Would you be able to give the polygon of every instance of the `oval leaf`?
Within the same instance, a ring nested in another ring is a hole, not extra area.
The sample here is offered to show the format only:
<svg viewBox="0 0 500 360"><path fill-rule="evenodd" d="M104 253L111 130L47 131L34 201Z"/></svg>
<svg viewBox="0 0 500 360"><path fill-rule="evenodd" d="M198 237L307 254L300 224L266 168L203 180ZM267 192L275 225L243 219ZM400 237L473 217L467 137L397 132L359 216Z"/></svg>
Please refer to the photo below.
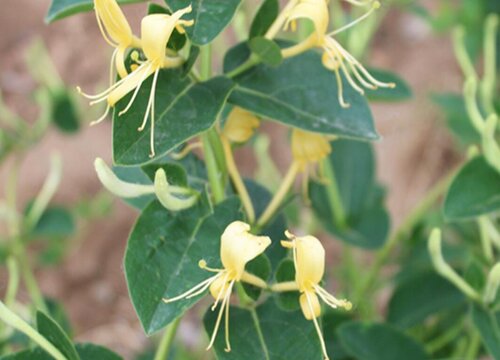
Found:
<svg viewBox="0 0 500 360"><path fill-rule="evenodd" d="M243 0L164 0L173 12L191 5L193 9L191 13L183 17L188 20L192 19L195 21L193 26L186 28L186 32L194 44L199 45L204 45L209 43L221 32L225 29L232 19L242 1Z"/></svg>
<svg viewBox="0 0 500 360"><path fill-rule="evenodd" d="M68 336L58 324L48 316L42 312L38 311L36 315L36 321L38 332L42 335L51 343L69 360L79 360L80 358L73 344Z"/></svg>
<svg viewBox="0 0 500 360"><path fill-rule="evenodd" d="M272 40L267 39L263 37L256 37L251 39L249 43L250 48L255 55L260 59L262 63L275 67L279 65L283 62L283 58L281 53L281 49L277 43Z"/></svg>
<svg viewBox="0 0 500 360"><path fill-rule="evenodd" d="M345 137L367 140L374 140L379 137L374 127L372 115L365 98L348 86L344 86L344 98L351 104L350 108L343 109L338 102L338 91L334 74L323 67L321 60L321 55L312 50L298 56L286 60L279 66L275 68L268 65L259 65L233 78L238 85L230 97L230 102L263 117L306 130ZM247 44L240 44L229 51L225 59L225 64L224 68L226 72L233 70L250 57L250 51Z"/></svg>
<svg viewBox="0 0 500 360"><path fill-rule="evenodd" d="M446 196L444 206L444 213L447 218L451 220L457 220L470 218L500 210L500 173L493 169L482 156L478 156L467 163L454 178Z"/></svg>
<svg viewBox="0 0 500 360"><path fill-rule="evenodd" d="M478 305L473 305L472 310L472 316L473 322L477 329L478 329L484 344L489 352L493 357L495 359L500 359L500 312L498 311L495 313L484 308Z"/></svg>
<svg viewBox="0 0 500 360"><path fill-rule="evenodd" d="M339 326L338 333L341 341L346 351L352 356L359 360L423 360L429 358L422 346L403 333L389 326L382 324L355 322L350 322Z"/></svg>
<svg viewBox="0 0 500 360"><path fill-rule="evenodd" d="M265 0L260 7L255 16L252 22L250 29L250 39L258 36L263 36L268 30L278 15L280 8L278 0Z"/></svg>
<svg viewBox="0 0 500 360"><path fill-rule="evenodd" d="M204 83L194 83L180 72L175 70L160 71L156 88L155 105L155 149L158 158L172 149L211 127L216 120L233 86L233 82L224 77L216 77ZM132 92L117 103L113 117L113 154L115 163L119 165L135 165L150 162L150 123L147 124L145 129L141 132L136 129L140 126L145 113L152 84L151 77L142 84L137 97L129 111L121 116L117 114L126 107L132 96Z"/></svg>

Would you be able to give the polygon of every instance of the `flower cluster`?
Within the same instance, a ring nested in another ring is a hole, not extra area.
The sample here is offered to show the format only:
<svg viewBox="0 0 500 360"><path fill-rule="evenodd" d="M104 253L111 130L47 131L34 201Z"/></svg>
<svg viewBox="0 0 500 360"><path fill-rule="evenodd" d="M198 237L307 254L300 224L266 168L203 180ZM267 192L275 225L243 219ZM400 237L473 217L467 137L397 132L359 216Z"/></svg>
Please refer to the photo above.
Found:
<svg viewBox="0 0 500 360"><path fill-rule="evenodd" d="M336 298L319 285L323 278L325 267L325 251L320 241L312 236L297 237L289 232L284 233L288 239L281 242L282 246L292 250L296 274L295 281L279 283L268 286L265 281L245 270L246 264L263 253L271 243L271 239L266 236L257 236L250 233L250 225L240 221L235 221L228 225L221 237L220 257L223 269L216 269L208 267L205 260L200 259L199 264L200 268L217 274L199 283L184 293L172 298L165 298L164 303L169 303L185 299L189 299L202 294L208 290L215 301L211 309L214 311L220 303L220 308L212 335L207 350L213 346L224 312L225 314L225 333L226 351L231 351L229 332L229 310L231 294L236 282L245 282L261 288L276 292L291 291L296 291L300 293L299 299L302 312L306 320L312 320L319 337L325 359L328 359L326 348L321 329L317 319L321 314L320 298L330 307L348 310L352 309L352 304L346 300L340 300Z"/></svg>
<svg viewBox="0 0 500 360"><path fill-rule="evenodd" d="M174 29L183 34L186 27L195 24L192 20L182 20L183 16L192 11L191 5L170 15L164 14L153 14L145 16L141 23L141 39L137 38L133 33L125 16L115 0L95 0L94 5L98 24L104 38L115 50L112 55L110 75L110 87L102 93L95 95L84 94L78 87L79 92L91 101L91 105L107 101L106 111L100 118L91 124L97 124L104 120L115 105L128 94L134 91L128 105L118 114L122 115L130 109L135 100L144 81L153 75L152 86L143 120L137 131L143 131L150 117L150 157L155 156L154 134L155 124L155 102L156 86L160 69L179 67L185 60L166 48ZM131 58L136 61L131 67L132 71L128 73L124 60L125 52L131 48L141 49L146 59L143 61L139 59L136 53L132 53ZM114 67L121 79L114 83Z"/></svg>

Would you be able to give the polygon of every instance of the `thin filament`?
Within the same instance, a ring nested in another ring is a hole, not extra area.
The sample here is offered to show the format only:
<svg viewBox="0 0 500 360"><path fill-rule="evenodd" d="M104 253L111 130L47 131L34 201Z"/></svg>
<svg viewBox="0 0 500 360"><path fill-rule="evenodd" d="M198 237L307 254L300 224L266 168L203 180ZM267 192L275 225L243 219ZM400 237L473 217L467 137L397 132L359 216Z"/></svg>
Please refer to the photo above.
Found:
<svg viewBox="0 0 500 360"><path fill-rule="evenodd" d="M175 297L171 298L163 298L163 301L166 303L174 302L182 299L197 291L205 286L214 282L221 274L218 274L214 276L203 281L187 291Z"/></svg>
<svg viewBox="0 0 500 360"><path fill-rule="evenodd" d="M361 22L367 18L377 9L375 5L370 9L370 10L363 15L351 22L334 31L330 32L327 36L333 36L346 30Z"/></svg>
<svg viewBox="0 0 500 360"><path fill-rule="evenodd" d="M98 124L105 120L109 113L111 107L108 104L104 113L101 117L96 120L92 121L89 125L89 126L93 126Z"/></svg>
<svg viewBox="0 0 500 360"><path fill-rule="evenodd" d="M212 347L216 337L225 308L226 304L229 300L231 294L230 289L230 287L228 287L228 291L226 291L226 293L222 302L213 332L211 338L210 342L206 349L207 350L208 350Z"/></svg>
<svg viewBox="0 0 500 360"><path fill-rule="evenodd" d="M151 66L150 64L147 68L147 69L142 76L134 92L132 97L126 107L126 108L119 112L119 116L120 116L126 113L130 108L134 102L142 85L146 78L148 73ZM135 70L137 71L140 69L139 68Z"/></svg>
<svg viewBox="0 0 500 360"><path fill-rule="evenodd" d="M150 152L151 150L150 156L151 158L155 156L155 146L154 142L155 128L155 98L156 88L159 71L160 69L158 68L155 73L154 75L150 98L151 104L151 123L150 128L151 126L150 143Z"/></svg>
<svg viewBox="0 0 500 360"><path fill-rule="evenodd" d="M226 352L230 352L231 351L231 347L229 337L229 319L230 303L229 298L226 304L225 324L225 338L226 346L225 350ZM231 294L232 288L234 284L234 280L230 283L229 288L229 294Z"/></svg>

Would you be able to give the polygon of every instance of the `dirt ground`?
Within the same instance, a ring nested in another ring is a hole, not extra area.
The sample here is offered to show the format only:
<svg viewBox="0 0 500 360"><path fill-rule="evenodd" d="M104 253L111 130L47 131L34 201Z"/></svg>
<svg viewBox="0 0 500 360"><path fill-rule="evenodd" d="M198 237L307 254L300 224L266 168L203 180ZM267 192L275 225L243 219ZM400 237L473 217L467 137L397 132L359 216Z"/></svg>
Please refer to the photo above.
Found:
<svg viewBox="0 0 500 360"><path fill-rule="evenodd" d="M428 99L431 91L459 91L461 79L453 58L449 39L436 37L420 19L395 11L390 13L377 37L372 55L373 65L392 69L410 84L415 94L413 101L397 104L378 104L373 106L377 127L383 138L376 146L379 178L390 189L388 203L394 224L398 223L420 197L456 159L449 135L444 131L442 119ZM136 216L135 211L117 202L112 216L96 222L59 268L46 269L37 273L44 293L61 301L68 310L76 330L76 340L96 342L110 347L128 359L143 348L147 343L129 300L123 274L122 260L127 236ZM35 86L24 66L24 50L37 37L43 38L64 81L71 86L79 85L86 89L93 89L96 84L105 82L110 50L101 37L94 17L90 14L76 16L47 26L42 20L49 5L49 0L3 0L0 16L0 88L8 104L27 117L33 116L28 95ZM56 197L57 202L71 203L85 196L91 196L99 191L100 185L93 170L93 161L98 155L110 161L110 124L104 124L97 127L85 128L76 136L66 137L53 130L28 158L23 167L20 181L21 203L36 194L46 174L49 156L54 151L61 151L64 161L64 173L63 184ZM187 342L192 341L191 331L196 331L196 324L188 321L181 326L180 334ZM134 5L127 8L131 23L137 25L142 13L142 5ZM288 159L280 159L279 147L283 142L273 142L273 153L280 164L285 164ZM284 133L273 126L265 126L276 138ZM5 274L0 272L0 287L5 285ZM248 159L249 153L243 152L238 155Z"/></svg>

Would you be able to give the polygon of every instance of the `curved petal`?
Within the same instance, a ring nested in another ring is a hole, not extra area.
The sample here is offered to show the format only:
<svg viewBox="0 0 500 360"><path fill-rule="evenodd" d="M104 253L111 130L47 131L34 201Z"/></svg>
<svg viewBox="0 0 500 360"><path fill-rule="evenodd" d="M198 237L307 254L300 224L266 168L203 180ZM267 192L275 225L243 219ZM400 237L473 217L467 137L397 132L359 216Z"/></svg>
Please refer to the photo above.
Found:
<svg viewBox="0 0 500 360"><path fill-rule="evenodd" d="M315 27L315 32L317 36L317 40L320 41L326 34L328 28L329 22L329 11L327 3L325 0L302 0L289 12L287 24L293 22L297 20L304 19L308 19L312 21Z"/></svg>
<svg viewBox="0 0 500 360"><path fill-rule="evenodd" d="M167 44L174 29L179 26L180 18L187 13L191 12L191 6L190 6L175 12L171 15L163 14L154 14L144 17L141 23L142 48L147 58L157 66L161 66L164 58ZM185 21L184 25L189 25L192 23Z"/></svg>
<svg viewBox="0 0 500 360"><path fill-rule="evenodd" d="M133 42L133 34L128 21L115 0L94 0L95 9L104 26L105 30L112 40L121 46L127 47Z"/></svg>
<svg viewBox="0 0 500 360"><path fill-rule="evenodd" d="M250 229L250 225L240 221L235 221L228 225L221 237L221 260L225 269L229 271L232 280L240 280L243 274L246 263L263 253L266 248L271 244L271 239L266 236L257 236L249 233Z"/></svg>
<svg viewBox="0 0 500 360"><path fill-rule="evenodd" d="M122 79L122 83L118 86L108 95L107 100L108 104L112 107L120 100L130 92L135 89L148 77L155 72L155 68L146 63L138 68Z"/></svg>
<svg viewBox="0 0 500 360"><path fill-rule="evenodd" d="M296 281L301 292L306 291L313 291L312 286L319 283L323 279L325 264L325 250L321 243L316 237L311 236L295 237L296 267Z"/></svg>

